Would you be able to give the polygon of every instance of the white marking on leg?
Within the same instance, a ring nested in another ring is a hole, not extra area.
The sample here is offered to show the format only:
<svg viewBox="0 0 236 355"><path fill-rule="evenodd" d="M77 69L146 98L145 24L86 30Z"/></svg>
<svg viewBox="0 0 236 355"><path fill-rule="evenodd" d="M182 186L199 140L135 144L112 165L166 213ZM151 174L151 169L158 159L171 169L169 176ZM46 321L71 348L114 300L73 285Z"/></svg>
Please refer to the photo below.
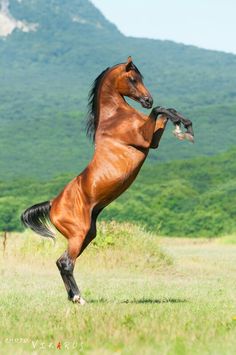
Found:
<svg viewBox="0 0 236 355"><path fill-rule="evenodd" d="M175 127L175 131L174 129L173 133L179 140L184 140L185 137L180 128L180 125L176 124Z"/></svg>
<svg viewBox="0 0 236 355"><path fill-rule="evenodd" d="M186 133L184 134L185 138L186 139L191 142L194 143L194 138L190 133Z"/></svg>
<svg viewBox="0 0 236 355"><path fill-rule="evenodd" d="M82 305L85 305L86 303L86 301L79 295L74 295L72 299L72 300L74 303L78 303Z"/></svg>

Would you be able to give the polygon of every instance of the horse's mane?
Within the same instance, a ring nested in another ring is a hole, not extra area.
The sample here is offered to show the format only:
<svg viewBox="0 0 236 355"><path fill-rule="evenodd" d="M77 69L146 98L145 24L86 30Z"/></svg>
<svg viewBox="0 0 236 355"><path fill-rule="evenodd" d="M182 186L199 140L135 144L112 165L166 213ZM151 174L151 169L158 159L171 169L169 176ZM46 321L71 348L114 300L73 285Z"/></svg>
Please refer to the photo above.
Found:
<svg viewBox="0 0 236 355"><path fill-rule="evenodd" d="M98 90L101 82L103 78L107 72L110 68L108 66L108 68L101 72L101 73L94 81L92 85L92 87L89 93L88 106L87 127L87 134L89 137L93 137L93 142L94 140L96 131L98 123L97 107L98 101Z"/></svg>
<svg viewBox="0 0 236 355"><path fill-rule="evenodd" d="M98 124L98 114L97 110L98 100L98 92L101 82L103 78L110 68L110 66L100 73L100 74L94 81L90 90L88 98L88 111L86 127L87 136L92 137L94 142L95 138L96 131ZM142 74L141 74L136 66L132 63L132 70L135 70L141 77L142 79ZM116 64L113 68L119 65L121 64Z"/></svg>

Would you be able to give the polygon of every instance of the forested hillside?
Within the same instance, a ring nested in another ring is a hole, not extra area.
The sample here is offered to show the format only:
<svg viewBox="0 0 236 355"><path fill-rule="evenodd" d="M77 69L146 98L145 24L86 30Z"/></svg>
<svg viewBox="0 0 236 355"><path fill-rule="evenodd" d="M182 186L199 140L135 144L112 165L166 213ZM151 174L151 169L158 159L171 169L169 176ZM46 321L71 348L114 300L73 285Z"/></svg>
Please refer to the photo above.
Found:
<svg viewBox="0 0 236 355"><path fill-rule="evenodd" d="M182 236L210 237L235 233L236 229L235 221L236 217L235 207L236 203L236 164L235 160L236 148L226 153L210 158L198 158L191 160L174 161L167 163L156 162L152 164L146 164L132 187L116 201L103 211L100 218L108 220L128 221L144 225L148 229L163 235ZM22 230L19 217L23 210L33 204L52 198L72 179L73 175L65 175L46 182L31 179L25 180L16 180L12 182L1 182L0 189L2 196L0 200L0 230Z"/></svg>
<svg viewBox="0 0 236 355"><path fill-rule="evenodd" d="M27 178L48 179L66 172L76 174L86 165L92 153L91 143L86 139L84 129L88 91L93 80L106 67L126 60L128 55L132 55L135 63L144 76L145 83L154 96L155 104L175 107L191 118L194 124L196 139L196 144L192 146L186 142L181 143L176 141L168 131L165 135L159 151L151 154L149 161L155 163L157 159L162 161L195 157L201 155L213 155L226 150L235 144L236 127L235 123L236 111L236 56L213 51L209 51L168 41L164 41L124 37L88 0L72 0L68 1L56 0L26 0L22 1L10 0L9 11L12 17L18 21L18 27L10 35L0 37L0 178L3 182L8 179ZM29 32L22 32L22 23L28 26ZM0 19L7 16L6 10L2 10Z"/></svg>

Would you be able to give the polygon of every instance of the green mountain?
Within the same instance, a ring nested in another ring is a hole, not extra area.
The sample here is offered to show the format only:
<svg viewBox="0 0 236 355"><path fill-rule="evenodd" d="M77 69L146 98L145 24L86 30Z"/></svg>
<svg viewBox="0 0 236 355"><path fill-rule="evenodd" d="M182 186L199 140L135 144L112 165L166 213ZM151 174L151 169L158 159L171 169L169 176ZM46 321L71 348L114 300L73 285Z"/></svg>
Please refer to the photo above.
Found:
<svg viewBox="0 0 236 355"><path fill-rule="evenodd" d="M92 82L101 71L108 66L125 61L128 55L132 55L135 63L144 75L146 85L152 93L156 104L175 107L191 118L194 124L196 139L196 145L177 142L168 130L165 135L160 149L149 156L151 162L195 157L199 155L212 155L224 151L235 144L236 126L234 122L236 114L236 56L214 51L209 51L168 41L154 40L126 37L112 24L88 0L22 0L2 0L2 8L0 15L0 179L4 180L19 177L51 178L65 172L76 174L86 165L92 155L92 146L85 136L84 125L88 92Z"/></svg>
<svg viewBox="0 0 236 355"><path fill-rule="evenodd" d="M178 236L212 237L236 233L236 213L235 209L236 201L236 163L235 159L236 148L214 157L208 157L154 164L146 163L140 173L135 183L123 195L104 210L100 218L107 220L129 221L133 223L145 225L149 229L163 235ZM0 182L0 190L2 194L0 198L0 230L22 230L19 217L23 210L33 204L47 200L57 195L61 190L72 178L74 174L66 175L44 182L30 179Z"/></svg>

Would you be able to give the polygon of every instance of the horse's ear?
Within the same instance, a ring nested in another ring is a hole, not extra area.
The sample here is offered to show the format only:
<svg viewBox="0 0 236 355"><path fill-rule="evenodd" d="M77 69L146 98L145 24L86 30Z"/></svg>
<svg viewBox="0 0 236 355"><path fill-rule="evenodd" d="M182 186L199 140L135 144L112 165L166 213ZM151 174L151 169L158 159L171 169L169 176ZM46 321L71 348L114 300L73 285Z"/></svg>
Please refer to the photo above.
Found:
<svg viewBox="0 0 236 355"><path fill-rule="evenodd" d="M129 56L126 63L126 70L127 72L133 69L134 67L132 60L132 58L133 57Z"/></svg>

